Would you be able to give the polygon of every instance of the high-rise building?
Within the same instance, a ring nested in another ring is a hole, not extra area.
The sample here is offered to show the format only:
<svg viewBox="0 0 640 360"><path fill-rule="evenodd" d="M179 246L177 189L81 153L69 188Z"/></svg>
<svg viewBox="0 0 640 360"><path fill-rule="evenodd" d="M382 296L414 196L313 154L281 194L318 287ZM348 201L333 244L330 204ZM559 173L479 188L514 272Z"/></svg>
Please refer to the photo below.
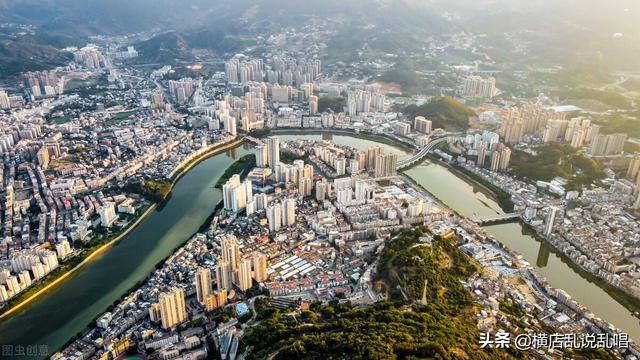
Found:
<svg viewBox="0 0 640 360"><path fill-rule="evenodd" d="M317 181L316 184L316 190L315 194L316 196L316 200L321 203L322 202L327 198L327 185L325 182L321 181Z"/></svg>
<svg viewBox="0 0 640 360"><path fill-rule="evenodd" d="M477 160L476 163L478 167L483 167L485 162L487 150L487 146L485 143L481 143L479 147Z"/></svg>
<svg viewBox="0 0 640 360"><path fill-rule="evenodd" d="M627 173L626 175L627 179L634 180L638 177L638 173L640 173L640 152L636 152L633 159L631 161L628 168Z"/></svg>
<svg viewBox="0 0 640 360"><path fill-rule="evenodd" d="M411 125L407 123L401 122L399 122L393 125L394 134L395 133L404 136L408 135L411 131Z"/></svg>
<svg viewBox="0 0 640 360"><path fill-rule="evenodd" d="M367 195L369 191L369 186L367 182L362 180L356 180L355 187L355 199L357 203L364 203L367 199Z"/></svg>
<svg viewBox="0 0 640 360"><path fill-rule="evenodd" d="M252 258L253 266L253 277L257 283L264 282L267 278L268 274L267 273L267 256L262 253L255 253Z"/></svg>
<svg viewBox="0 0 640 360"><path fill-rule="evenodd" d="M232 275L231 264L223 259L222 257L218 257L217 261L216 272L217 291L226 290L232 290Z"/></svg>
<svg viewBox="0 0 640 360"><path fill-rule="evenodd" d="M558 208L556 207L550 207L548 210L547 218L546 218L544 235L548 237L549 236L550 236L553 231L554 225L556 218L558 210Z"/></svg>
<svg viewBox="0 0 640 360"><path fill-rule="evenodd" d="M187 319L184 290L177 287L173 287L169 291L161 293L159 296L159 301L161 317L162 328L166 329L170 329L183 322Z"/></svg>
<svg viewBox="0 0 640 360"><path fill-rule="evenodd" d="M295 224L296 220L296 202L294 198L282 199L282 226L290 226Z"/></svg>
<svg viewBox="0 0 640 360"><path fill-rule="evenodd" d="M249 202L253 200L252 184L250 180L240 181L240 174L234 174L223 186L223 200L224 208L237 213L246 207L247 202Z"/></svg>
<svg viewBox="0 0 640 360"><path fill-rule="evenodd" d="M280 151L279 138L277 137L271 136L267 138L268 154L269 167L275 172L277 166L280 162Z"/></svg>
<svg viewBox="0 0 640 360"><path fill-rule="evenodd" d="M206 300L211 294L211 288L212 282L210 269L201 267L196 271L195 280L197 299L200 304L205 304Z"/></svg>
<svg viewBox="0 0 640 360"><path fill-rule="evenodd" d="M10 99L9 98L6 92L2 91L0 91L0 109L9 109L11 105Z"/></svg>
<svg viewBox="0 0 640 360"><path fill-rule="evenodd" d="M267 208L268 202L268 197L266 194L262 193L263 194L258 194L254 195L255 209L257 211L263 210Z"/></svg>
<svg viewBox="0 0 640 360"><path fill-rule="evenodd" d="M269 158L268 147L264 145L259 145L255 148L257 149L256 156L256 166L262 168L268 167L269 162Z"/></svg>
<svg viewBox="0 0 640 360"><path fill-rule="evenodd" d="M98 213L100 217L102 227L111 227L116 220L117 220L117 216L115 210L115 205L112 203L105 203L105 205L98 209Z"/></svg>
<svg viewBox="0 0 640 360"><path fill-rule="evenodd" d="M313 180L305 177L301 177L298 181L298 190L300 195L303 196L310 196L312 195L313 185Z"/></svg>
<svg viewBox="0 0 640 360"><path fill-rule="evenodd" d="M462 85L461 90L462 95L468 97L478 97L491 98L495 95L497 91L495 86L496 80L492 77L485 79L481 77L476 75L472 75L465 78Z"/></svg>
<svg viewBox="0 0 640 360"><path fill-rule="evenodd" d="M432 130L432 121L428 120L425 117L419 116L414 118L414 129L418 132L420 132L426 134L430 134Z"/></svg>
<svg viewBox="0 0 640 360"><path fill-rule="evenodd" d="M237 125L236 120L233 116L227 115L226 115L222 117L223 127L223 129L228 133L233 136L237 136Z"/></svg>
<svg viewBox="0 0 640 360"><path fill-rule="evenodd" d="M242 291L246 291L252 287L252 274L251 270L252 266L251 267L252 262L250 258L244 258L240 260L238 274L238 279L237 284L238 288Z"/></svg>
<svg viewBox="0 0 640 360"><path fill-rule="evenodd" d="M313 95L309 96L309 112L312 116L313 115L318 113L318 97Z"/></svg>
<svg viewBox="0 0 640 360"><path fill-rule="evenodd" d="M50 161L50 155L48 149L49 148L43 147L36 153L36 155L38 163L43 170L46 170L48 168Z"/></svg>
<svg viewBox="0 0 640 360"><path fill-rule="evenodd" d="M279 231L282 225L282 211L281 206L278 202L266 208L266 214L269 226L269 231L274 232Z"/></svg>
<svg viewBox="0 0 640 360"><path fill-rule="evenodd" d="M504 171L508 168L510 161L511 154L511 150L507 147L504 147L501 152L500 156L499 169L500 171Z"/></svg>
<svg viewBox="0 0 640 360"><path fill-rule="evenodd" d="M384 148L381 146L374 146L376 147L369 148L367 149L366 160L366 168L369 172L375 170L377 156L380 155L384 154Z"/></svg>
<svg viewBox="0 0 640 360"><path fill-rule="evenodd" d="M170 93L178 103L186 103L193 94L195 90L194 83L193 79L189 78L184 78L179 80L170 80L168 83Z"/></svg>
<svg viewBox="0 0 640 360"><path fill-rule="evenodd" d="M624 148L624 145L627 139L627 134L621 133L616 134L602 135L597 135L591 142L590 152L592 156L605 156L618 155L622 153Z"/></svg>
<svg viewBox="0 0 640 360"><path fill-rule="evenodd" d="M221 243L221 255L223 261L229 263L232 272L236 272L238 269L238 264L240 257L240 252L238 243L237 238L233 235L229 235L222 238Z"/></svg>
<svg viewBox="0 0 640 360"><path fill-rule="evenodd" d="M334 161L334 168L338 176L341 176L346 174L346 159L344 158L336 158Z"/></svg>
<svg viewBox="0 0 640 360"><path fill-rule="evenodd" d="M384 154L376 156L375 167L375 177L385 177L392 176L396 174L397 160L397 154Z"/></svg>
<svg viewBox="0 0 640 360"><path fill-rule="evenodd" d="M500 132L504 139L504 143L512 143L521 141L524 133L524 125L522 117L518 109L512 108L507 119L503 121Z"/></svg>
<svg viewBox="0 0 640 360"><path fill-rule="evenodd" d="M490 169L492 172L496 172L499 170L500 166L500 152L498 151L494 151L491 158L491 165Z"/></svg>

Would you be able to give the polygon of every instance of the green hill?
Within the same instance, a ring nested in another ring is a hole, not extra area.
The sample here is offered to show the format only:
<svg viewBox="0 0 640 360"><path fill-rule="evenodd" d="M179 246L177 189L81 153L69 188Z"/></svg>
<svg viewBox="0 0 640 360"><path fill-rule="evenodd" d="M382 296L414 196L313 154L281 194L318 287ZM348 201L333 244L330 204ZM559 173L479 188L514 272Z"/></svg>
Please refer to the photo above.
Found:
<svg viewBox="0 0 640 360"><path fill-rule="evenodd" d="M193 58L190 47L187 40L180 34L174 31L164 33L142 42L135 44L135 46L139 54L139 55L135 62L144 63L159 63L163 64L168 63L173 63L176 59L185 60L189 60Z"/></svg>
<svg viewBox="0 0 640 360"><path fill-rule="evenodd" d="M41 43L30 37L14 38L0 34L0 78L11 76L27 71L42 70L66 64L72 57L70 53L64 52L57 49L52 46Z"/></svg>
<svg viewBox="0 0 640 360"><path fill-rule="evenodd" d="M592 159L578 152L574 149L567 145L552 144L543 146L536 149L537 155L533 155L517 150L512 153L511 164L511 169L512 173L523 180L536 181L549 181L556 177L561 177L570 181L566 188L569 190L579 190L584 185L590 185L595 181L604 178L604 173L598 164Z"/></svg>
<svg viewBox="0 0 640 360"><path fill-rule="evenodd" d="M250 358L295 359L364 359L429 358L508 359L517 354L508 351L484 350L478 345L479 332L476 325L476 308L469 293L460 282L476 271L475 264L452 243L444 239L435 239L432 248L427 246L417 246L419 237L424 234L425 228L419 228L414 231L404 231L387 243L380 259L377 281L384 282L389 290L390 301L379 302L365 307L358 307L349 303L312 304L309 310L293 317L285 311L275 309L265 300L257 302L259 325L251 329L243 340L244 345L251 347ZM427 304L422 306L414 301L422 297L425 280L427 284ZM402 287L411 299L405 300L398 287Z"/></svg>
<svg viewBox="0 0 640 360"><path fill-rule="evenodd" d="M419 106L413 105L409 105L400 111L405 114L411 119L417 116L423 116L432 121L434 128L443 128L449 130L466 130L469 126L469 118L477 115L472 110L460 102L450 97L434 97L431 102Z"/></svg>

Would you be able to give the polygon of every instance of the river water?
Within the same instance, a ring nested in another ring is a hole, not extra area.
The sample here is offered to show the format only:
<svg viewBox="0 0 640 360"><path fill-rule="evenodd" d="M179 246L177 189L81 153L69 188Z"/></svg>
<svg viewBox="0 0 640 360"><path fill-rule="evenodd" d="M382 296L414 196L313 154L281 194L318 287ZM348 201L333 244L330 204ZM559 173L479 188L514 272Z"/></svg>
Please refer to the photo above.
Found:
<svg viewBox="0 0 640 360"><path fill-rule="evenodd" d="M505 246L519 253L546 278L550 285L564 290L580 303L585 306L597 316L610 322L623 331L628 333L635 341L640 341L640 322L631 312L604 290L578 273L563 259L551 250L550 246L530 235L520 223L509 223L484 227L484 228ZM481 188L473 185L452 173L447 167L426 161L424 163L407 170L406 174L449 207L462 215L469 217L475 215L486 216L504 213L497 202L483 192ZM338 144L349 145L362 150L378 144L372 141L348 136L327 134L319 135L280 135L281 139L319 139L332 140ZM404 150L384 144L386 151L399 154L399 159L409 155Z"/></svg>
<svg viewBox="0 0 640 360"><path fill-rule="evenodd" d="M179 180L173 189L171 197L162 208L154 211L135 229L119 242L81 270L34 302L0 323L0 344L23 345L46 345L50 352L57 350L74 335L83 330L97 317L138 282L144 279L153 271L156 264L171 254L173 250L187 240L205 222L221 199L221 191L214 188L217 180L228 166L240 157L250 152L248 144L239 146L205 160L194 167Z"/></svg>
<svg viewBox="0 0 640 360"><path fill-rule="evenodd" d="M217 180L234 160L250 152L251 148L245 144L205 160L188 172L175 186L171 198L162 209L154 212L137 228L115 246L74 276L20 312L0 323L0 344L40 345L45 343L53 351L63 345L69 338L86 328L89 323L129 289L152 272L155 265L191 236L207 218L221 198L221 193L214 186ZM526 234L525 230L518 222L485 227L485 228L507 247L518 252L544 276L552 286L563 289L595 314L627 332L636 340L640 339L640 323L630 312L605 291L576 272L545 244ZM455 211L465 216L498 214L503 213L498 204L478 188L458 177L445 167L428 161L409 170L405 173ZM350 136L325 134L308 135L298 134L278 134L281 140L304 139L324 139L363 150L379 144L374 141ZM383 145L388 152L394 152L401 158L410 156L405 150L387 145Z"/></svg>

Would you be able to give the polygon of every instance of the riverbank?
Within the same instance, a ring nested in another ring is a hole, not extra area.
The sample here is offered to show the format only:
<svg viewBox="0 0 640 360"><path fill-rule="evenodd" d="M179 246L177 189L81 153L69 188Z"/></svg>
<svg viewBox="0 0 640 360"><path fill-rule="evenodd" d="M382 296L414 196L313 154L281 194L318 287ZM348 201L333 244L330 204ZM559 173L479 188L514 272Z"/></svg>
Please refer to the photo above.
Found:
<svg viewBox="0 0 640 360"><path fill-rule="evenodd" d="M528 235L531 236L537 240L549 246L552 253L559 257L561 261L586 280L594 284L600 288L628 310L633 313L640 312L640 300L630 295L618 288L597 277L581 267L559 249L555 244L543 237L529 224L523 221L519 221Z"/></svg>
<svg viewBox="0 0 640 360"><path fill-rule="evenodd" d="M56 352L64 349L96 327L96 321L106 312L111 311L143 286L153 275L155 270L162 268L162 265L173 256L178 251L187 245L197 234L205 231L212 223L218 211L222 209L223 202L221 199L217 204L213 211L205 221L200 226L197 231L192 234L181 243L172 249L170 253L154 265L154 270L149 273L146 277L139 281L125 292L120 298L116 300L108 307L94 318L86 328L68 339L68 341L51 353L46 357L50 357Z"/></svg>
<svg viewBox="0 0 640 360"><path fill-rule="evenodd" d="M89 263L99 255L115 244L137 227L150 213L156 209L157 204L152 204L131 224L112 240L102 245L95 249L89 251L86 257L78 264L71 269L60 274L56 277L48 280L49 282L41 289L35 293L29 296L25 299L7 309L0 314L0 319L7 317L34 301L56 286L60 284L70 276L77 272Z"/></svg>
<svg viewBox="0 0 640 360"><path fill-rule="evenodd" d="M228 142L221 144L215 144L212 148L207 150L203 153L196 156L195 158L189 159L187 163L179 165L173 172L169 179L171 182L171 188L175 185L180 178L195 166L208 158L216 155L231 148L233 148L241 144L245 141L245 137L237 137L237 138Z"/></svg>
<svg viewBox="0 0 640 360"><path fill-rule="evenodd" d="M402 142L400 140L381 134L376 134L364 132L357 132L353 130L345 129L306 129L293 128L289 129L273 129L268 133L259 135L262 138L271 135L293 135L301 133L305 135L314 135L331 134L351 136L357 138L371 141L401 148L402 150L413 151L417 149L408 143Z"/></svg>
<svg viewBox="0 0 640 360"><path fill-rule="evenodd" d="M557 244L540 235L531 225L521 220L519 222L526 234L532 237L538 242L546 244L555 255L581 277L597 286L613 298L617 302L632 313L640 312L640 300L629 294L623 290L609 283L593 274L582 267L561 251ZM511 212L513 208L513 203L504 190L499 189L493 184L471 172L461 167L438 161L439 164L445 167L464 180L489 192L494 194L494 200L504 212Z"/></svg>
<svg viewBox="0 0 640 360"><path fill-rule="evenodd" d="M18 302L3 309L0 315L0 320L10 316L44 295L48 291L61 284L65 280L79 271L111 247L120 241L132 231L153 211L163 202L157 202L148 207L138 218L119 233L116 237L94 249L89 249L82 255L77 256L83 256L81 261L70 269L56 274L52 277L43 281L45 285L35 293L26 295L25 299L17 299ZM171 179L170 192L180 178L196 165L210 157L237 146L244 142L244 137L240 137L228 142L221 144L217 144L205 152L190 160L185 164L178 167L173 171L177 171Z"/></svg>

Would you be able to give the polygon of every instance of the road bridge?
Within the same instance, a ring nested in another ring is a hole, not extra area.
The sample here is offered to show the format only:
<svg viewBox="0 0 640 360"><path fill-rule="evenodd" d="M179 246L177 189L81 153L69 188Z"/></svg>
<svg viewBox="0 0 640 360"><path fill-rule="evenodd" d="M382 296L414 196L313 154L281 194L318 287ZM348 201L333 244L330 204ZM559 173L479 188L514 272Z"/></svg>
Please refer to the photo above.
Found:
<svg viewBox="0 0 640 360"><path fill-rule="evenodd" d="M520 213L508 213L506 214L497 215L491 216L483 216L485 217L477 216L473 216L469 219L479 225L486 225L494 223L508 222L514 220L519 219L521 215Z"/></svg>
<svg viewBox="0 0 640 360"><path fill-rule="evenodd" d="M408 159L404 159L398 162L396 168L397 170L401 170L405 168L409 167L423 160L426 155L435 149L440 144L447 141L448 137L443 137L434 140L430 142L425 146L417 153Z"/></svg>

